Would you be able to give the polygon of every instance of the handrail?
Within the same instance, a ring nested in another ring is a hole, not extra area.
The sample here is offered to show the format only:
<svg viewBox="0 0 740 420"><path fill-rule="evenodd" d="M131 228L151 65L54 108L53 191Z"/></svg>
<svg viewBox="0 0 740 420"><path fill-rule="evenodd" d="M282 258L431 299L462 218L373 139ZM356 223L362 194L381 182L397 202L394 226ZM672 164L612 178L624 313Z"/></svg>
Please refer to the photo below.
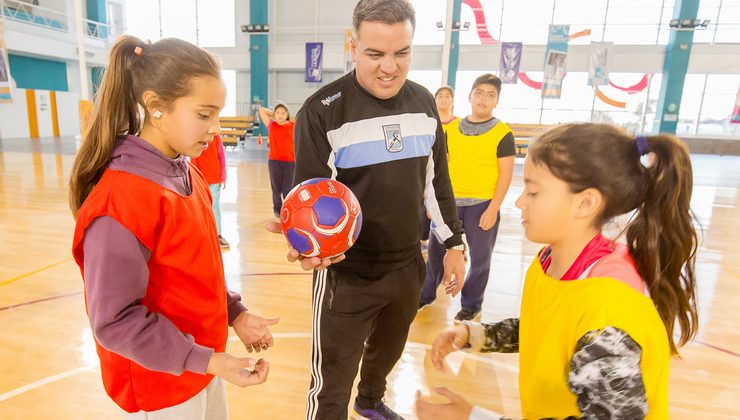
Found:
<svg viewBox="0 0 740 420"><path fill-rule="evenodd" d="M2 15L8 19L63 32L69 32L67 15L59 11L16 0L2 0Z"/></svg>
<svg viewBox="0 0 740 420"><path fill-rule="evenodd" d="M71 32L68 23L68 15L64 12L32 4L24 1L12 0L0 0L0 15L8 19L62 32ZM87 19L84 19L85 35L90 38L97 39L106 40L111 33L111 25Z"/></svg>

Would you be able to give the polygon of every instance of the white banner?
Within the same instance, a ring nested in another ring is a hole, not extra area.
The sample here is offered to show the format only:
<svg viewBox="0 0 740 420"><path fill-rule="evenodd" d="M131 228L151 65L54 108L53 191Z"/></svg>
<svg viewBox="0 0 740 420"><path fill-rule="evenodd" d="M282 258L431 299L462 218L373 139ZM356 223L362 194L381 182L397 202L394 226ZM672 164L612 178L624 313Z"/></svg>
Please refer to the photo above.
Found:
<svg viewBox="0 0 740 420"><path fill-rule="evenodd" d="M607 85L609 77L608 72L608 51L612 43L610 42L593 42L590 44L589 65L589 73L588 84L591 86L596 86Z"/></svg>

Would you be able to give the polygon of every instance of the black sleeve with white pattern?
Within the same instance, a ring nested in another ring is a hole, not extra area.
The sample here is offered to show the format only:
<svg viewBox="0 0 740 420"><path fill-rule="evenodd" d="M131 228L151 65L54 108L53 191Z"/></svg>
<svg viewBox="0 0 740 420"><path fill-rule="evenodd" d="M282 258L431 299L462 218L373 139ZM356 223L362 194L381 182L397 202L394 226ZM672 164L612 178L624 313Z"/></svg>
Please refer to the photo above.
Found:
<svg viewBox="0 0 740 420"><path fill-rule="evenodd" d="M578 405L584 419L642 419L647 415L648 409L647 399L640 366L641 348L625 331L608 325L605 329L590 331L580 338L571 361L568 384L572 392L578 396Z"/></svg>
<svg viewBox="0 0 740 420"><path fill-rule="evenodd" d="M519 318L509 318L494 324L482 324L485 332L485 341L479 351L484 353L488 352L515 353L519 352Z"/></svg>
<svg viewBox="0 0 740 420"><path fill-rule="evenodd" d="M581 417L569 417L564 420L591 419L627 420L642 419L647 415L648 407L640 366L641 348L624 330L609 326L603 329L588 332L578 341L575 352L571 360L568 381L569 388L576 395ZM485 324L486 338L486 351L492 351L501 342L502 324ZM492 414L491 419L512 420ZM556 418L543 418L539 420L553 420ZM518 318L517 321L517 340L518 344Z"/></svg>

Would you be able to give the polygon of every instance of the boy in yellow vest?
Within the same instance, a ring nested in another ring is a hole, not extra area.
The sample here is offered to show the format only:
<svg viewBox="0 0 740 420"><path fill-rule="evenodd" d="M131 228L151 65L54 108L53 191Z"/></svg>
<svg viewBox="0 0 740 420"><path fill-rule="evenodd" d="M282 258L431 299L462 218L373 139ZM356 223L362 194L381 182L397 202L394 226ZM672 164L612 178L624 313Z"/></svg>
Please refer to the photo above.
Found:
<svg viewBox="0 0 740 420"><path fill-rule="evenodd" d="M474 81L469 97L472 108L471 114L463 119L455 119L448 124L446 128L449 159L449 171L458 210L458 217L462 221L469 247L471 267L462 290L462 307L455 317L457 321L477 319L480 314L485 289L489 278L491 257L497 234L500 216L499 209L512 180L515 151L515 144L513 134L507 125L493 116L493 111L498 103L502 80L491 74L483 74ZM427 263L427 272L420 302L420 309L432 303L436 297L436 290L443 278L443 265L444 247L438 240L430 240Z"/></svg>

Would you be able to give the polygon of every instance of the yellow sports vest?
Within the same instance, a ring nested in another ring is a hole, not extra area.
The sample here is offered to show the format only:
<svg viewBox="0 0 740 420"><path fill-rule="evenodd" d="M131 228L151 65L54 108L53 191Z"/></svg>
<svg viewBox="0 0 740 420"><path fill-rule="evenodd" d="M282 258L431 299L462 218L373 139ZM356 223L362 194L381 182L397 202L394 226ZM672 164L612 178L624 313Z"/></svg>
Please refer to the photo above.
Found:
<svg viewBox="0 0 740 420"><path fill-rule="evenodd" d="M569 390L567 382L570 362L579 339L588 332L610 326L624 330L641 346L642 358L640 363L649 409L646 419L668 419L668 384L670 349L666 330L652 300L619 280L608 278L589 278L572 281L561 281L545 274L537 257L526 274L520 318L520 390L523 418L532 418L580 416L576 395Z"/></svg>
<svg viewBox="0 0 740 420"><path fill-rule="evenodd" d="M442 127L444 132L446 133L448 128L452 122L459 121L460 118L455 116L453 119L446 123L442 123Z"/></svg>
<svg viewBox="0 0 740 420"><path fill-rule="evenodd" d="M448 168L455 198L473 198L489 200L493 198L499 177L497 151L499 145L505 135L512 131L504 122L499 122L490 130L482 135L474 136L466 136L461 133L459 128L460 118L446 125L447 139L449 159Z"/></svg>

